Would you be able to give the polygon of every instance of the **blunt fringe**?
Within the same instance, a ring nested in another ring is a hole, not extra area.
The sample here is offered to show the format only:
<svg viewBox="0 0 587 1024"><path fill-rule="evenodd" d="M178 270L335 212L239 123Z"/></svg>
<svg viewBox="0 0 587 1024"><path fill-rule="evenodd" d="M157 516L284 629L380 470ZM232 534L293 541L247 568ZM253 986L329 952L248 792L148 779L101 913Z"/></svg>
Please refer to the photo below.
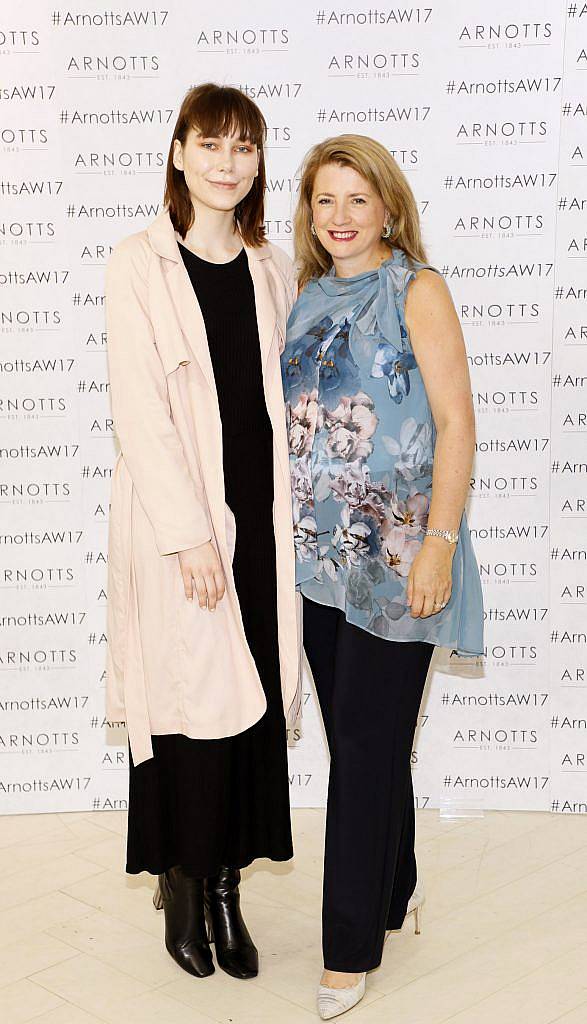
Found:
<svg viewBox="0 0 587 1024"><path fill-rule="evenodd" d="M369 137L356 134L343 134L314 145L305 156L300 169L299 196L294 216L295 257L298 270L298 282L300 289L311 279L327 273L332 265L332 258L316 237L311 232L312 215L311 204L315 178L320 166L331 163L351 167L368 182L383 201L391 216L392 232L389 238L381 240L390 248L400 248L412 259L428 263L422 238L417 204L408 181L390 152L379 142Z"/></svg>
<svg viewBox="0 0 587 1024"><path fill-rule="evenodd" d="M259 152L259 169L251 190L235 208L235 220L244 243L255 248L266 242L264 220L264 197L266 182L264 147L267 131L266 121L257 105L239 89L208 82L192 88L184 96L173 133L167 159L164 204L167 208L175 230L183 239L194 221L194 211L183 172L174 167L173 160L174 141L178 139L183 146L191 127L204 136L220 137L235 134L243 140L256 144Z"/></svg>

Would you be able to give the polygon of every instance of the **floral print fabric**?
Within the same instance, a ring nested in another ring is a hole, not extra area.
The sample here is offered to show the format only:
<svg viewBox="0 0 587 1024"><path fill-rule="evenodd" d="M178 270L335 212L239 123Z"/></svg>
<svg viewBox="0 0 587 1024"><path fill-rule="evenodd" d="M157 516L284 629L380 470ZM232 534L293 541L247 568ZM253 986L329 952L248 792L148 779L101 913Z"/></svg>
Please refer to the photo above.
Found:
<svg viewBox="0 0 587 1024"><path fill-rule="evenodd" d="M453 563L453 593L445 608L428 618L413 618L405 602L408 573L422 543L429 513L436 431L423 382L405 326L404 309L406 286L423 264L409 264L404 252L396 249L378 270L343 279L331 273L310 282L302 291L290 316L282 364L289 442L297 585L306 597L342 609L349 621L383 638L397 640L423 640L452 648L459 655L483 654L483 608L479 574L464 513Z"/></svg>

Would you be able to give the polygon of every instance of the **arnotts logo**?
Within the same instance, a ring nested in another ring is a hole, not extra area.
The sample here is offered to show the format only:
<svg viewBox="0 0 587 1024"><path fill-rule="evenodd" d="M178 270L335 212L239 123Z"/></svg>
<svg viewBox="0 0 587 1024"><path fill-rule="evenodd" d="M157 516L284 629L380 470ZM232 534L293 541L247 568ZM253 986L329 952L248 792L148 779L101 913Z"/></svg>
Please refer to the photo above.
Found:
<svg viewBox="0 0 587 1024"><path fill-rule="evenodd" d="M79 742L79 732L62 732L18 733L4 734L0 733L0 750L25 750L33 748L54 749L62 749L66 747L77 746Z"/></svg>
<svg viewBox="0 0 587 1024"><path fill-rule="evenodd" d="M16 48L21 53L39 46L40 41L38 32L35 30L21 29L13 29L11 30L0 30L0 48L9 49Z"/></svg>
<svg viewBox="0 0 587 1024"><path fill-rule="evenodd" d="M162 152L146 151L126 152L91 152L85 153L77 152L73 162L75 169L102 169L110 171L114 169L120 169L124 170L160 168L164 166L166 157Z"/></svg>
<svg viewBox="0 0 587 1024"><path fill-rule="evenodd" d="M489 43L503 40L525 42L532 42L548 40L552 37L552 25L549 21L544 23L538 22L511 22L507 23L483 23L471 25L465 24L461 29L458 35L458 41L463 42Z"/></svg>
<svg viewBox="0 0 587 1024"><path fill-rule="evenodd" d="M528 408L540 405L540 393L535 390L510 390L506 392L497 390L492 392L486 391L482 392L478 391L473 394L474 400L480 411L486 411L490 408L493 413L497 408L502 412L519 408Z"/></svg>
<svg viewBox="0 0 587 1024"><path fill-rule="evenodd" d="M536 729L513 728L509 729L500 728L496 729L486 728L470 728L466 730L458 729L453 736L453 743L457 745L461 744L484 747L485 746L516 747L532 745L538 743L538 735Z"/></svg>
<svg viewBox="0 0 587 1024"><path fill-rule="evenodd" d="M526 495L536 491L539 487L539 482L537 476L503 476L493 477L489 475L485 475L481 477L472 477L470 487L477 495L487 493L498 493L502 495L510 493L517 495Z"/></svg>
<svg viewBox="0 0 587 1024"><path fill-rule="evenodd" d="M24 567L14 568L4 567L1 573L2 581L6 584L19 584L22 588L23 584L46 585L70 584L76 582L76 574L74 568L59 566L45 566L41 567ZM20 651L8 651L5 657L6 667L17 667L22 663L26 664L27 660L35 666L60 665L66 663L73 664L76 660L75 651L64 648L58 650L31 649L25 648ZM70 496L70 484L66 482L58 486L34 484L27 488L31 496L64 497Z"/></svg>
<svg viewBox="0 0 587 1024"><path fill-rule="evenodd" d="M415 70L421 68L421 55L417 52L383 53L379 52L374 54L366 53L349 54L349 53L330 55L327 66L330 72L352 72L357 73L372 70L381 70L401 73L402 71Z"/></svg>
<svg viewBox="0 0 587 1024"><path fill-rule="evenodd" d="M67 62L66 67L67 72L87 73L93 75L97 73L103 74L108 71L130 73L139 73L159 71L159 57L155 55L127 55L117 54L113 55L71 56Z"/></svg>
<svg viewBox="0 0 587 1024"><path fill-rule="evenodd" d="M51 238L55 235L55 226L53 222L44 222L36 220L34 221L24 221L0 222L0 239L17 239L21 241L28 238L38 240L38 239Z"/></svg>
<svg viewBox="0 0 587 1024"><path fill-rule="evenodd" d="M58 326L61 324L61 314L59 310L39 309L27 309L19 308L12 310L0 310L0 326L11 326L23 328ZM35 411L31 406L27 411Z"/></svg>
<svg viewBox="0 0 587 1024"><path fill-rule="evenodd" d="M504 139L510 141L520 139L544 137L548 134L548 126L546 121L535 121L531 120L514 122L508 121L500 122L496 121L488 122L472 122L468 124L461 123L456 132L455 137L461 141L466 140L495 140Z"/></svg>
<svg viewBox="0 0 587 1024"><path fill-rule="evenodd" d="M48 137L47 130L43 128L10 128L4 127L0 133L0 139L6 146L19 146L24 144L31 146L45 145L48 141Z"/></svg>
<svg viewBox="0 0 587 1024"><path fill-rule="evenodd" d="M235 28L233 29L219 29L203 30L196 36L195 45L199 47L228 47L240 46L265 48L276 45L287 46L289 42L288 28Z"/></svg>
<svg viewBox="0 0 587 1024"><path fill-rule="evenodd" d="M479 562L479 568L481 576L486 579L490 578L503 580L508 583L518 580L534 580L542 574L536 562L516 562L512 561L495 563L489 562ZM493 647L490 653L495 657L508 657L505 648ZM504 653L496 653L501 649ZM511 650L509 655L512 656Z"/></svg>
<svg viewBox="0 0 587 1024"><path fill-rule="evenodd" d="M543 214L537 213L515 214L505 213L480 215L476 214L458 218L454 225L454 230L458 232L465 231L468 235L472 233L478 234L496 231L501 232L518 232L541 231L544 224Z"/></svg>

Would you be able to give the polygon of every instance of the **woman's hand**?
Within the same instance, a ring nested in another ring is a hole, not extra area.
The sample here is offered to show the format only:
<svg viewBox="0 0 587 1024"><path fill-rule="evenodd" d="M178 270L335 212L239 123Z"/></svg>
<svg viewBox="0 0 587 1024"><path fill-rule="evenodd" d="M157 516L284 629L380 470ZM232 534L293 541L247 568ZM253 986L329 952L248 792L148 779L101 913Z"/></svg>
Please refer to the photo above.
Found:
<svg viewBox="0 0 587 1024"><path fill-rule="evenodd" d="M200 607L213 611L225 592L225 578L218 555L212 543L209 541L196 547L184 550L178 552L179 563L184 585L185 594L188 600L193 600L193 590L194 584L196 590Z"/></svg>
<svg viewBox="0 0 587 1024"><path fill-rule="evenodd" d="M442 611L441 606L449 601L452 589L452 561L456 545L438 537L426 537L419 552L414 559L408 577L406 596L408 606L411 606L411 617L427 617Z"/></svg>

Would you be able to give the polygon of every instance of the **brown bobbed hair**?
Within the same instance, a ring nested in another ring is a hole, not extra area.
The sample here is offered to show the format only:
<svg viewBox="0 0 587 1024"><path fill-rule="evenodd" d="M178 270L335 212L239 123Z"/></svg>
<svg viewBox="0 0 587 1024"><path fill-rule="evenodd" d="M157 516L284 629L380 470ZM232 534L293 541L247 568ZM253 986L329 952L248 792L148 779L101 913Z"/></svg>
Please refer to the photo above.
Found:
<svg viewBox="0 0 587 1024"><path fill-rule="evenodd" d="M258 106L244 93L236 88L208 82L192 88L184 96L173 133L167 161L164 201L175 229L183 239L194 221L194 210L183 172L174 167L173 160L174 141L178 138L183 147L191 127L205 137L220 137L235 134L243 140L255 144L259 152L258 174L255 178L252 188L235 209L235 220L244 243L255 248L265 243L264 210L264 196L266 185L264 146L267 130L266 122Z"/></svg>
<svg viewBox="0 0 587 1024"><path fill-rule="evenodd" d="M390 152L379 142L369 137L356 134L342 134L315 145L306 155L300 169L299 197L294 217L294 235L295 255L298 271L298 284L301 289L311 279L327 273L332 266L332 258L311 230L312 218L311 202L315 178L320 166L331 163L351 167L365 179L382 199L390 215L392 230L390 237L382 240L390 248L400 248L412 259L427 262L416 201L408 181Z"/></svg>

